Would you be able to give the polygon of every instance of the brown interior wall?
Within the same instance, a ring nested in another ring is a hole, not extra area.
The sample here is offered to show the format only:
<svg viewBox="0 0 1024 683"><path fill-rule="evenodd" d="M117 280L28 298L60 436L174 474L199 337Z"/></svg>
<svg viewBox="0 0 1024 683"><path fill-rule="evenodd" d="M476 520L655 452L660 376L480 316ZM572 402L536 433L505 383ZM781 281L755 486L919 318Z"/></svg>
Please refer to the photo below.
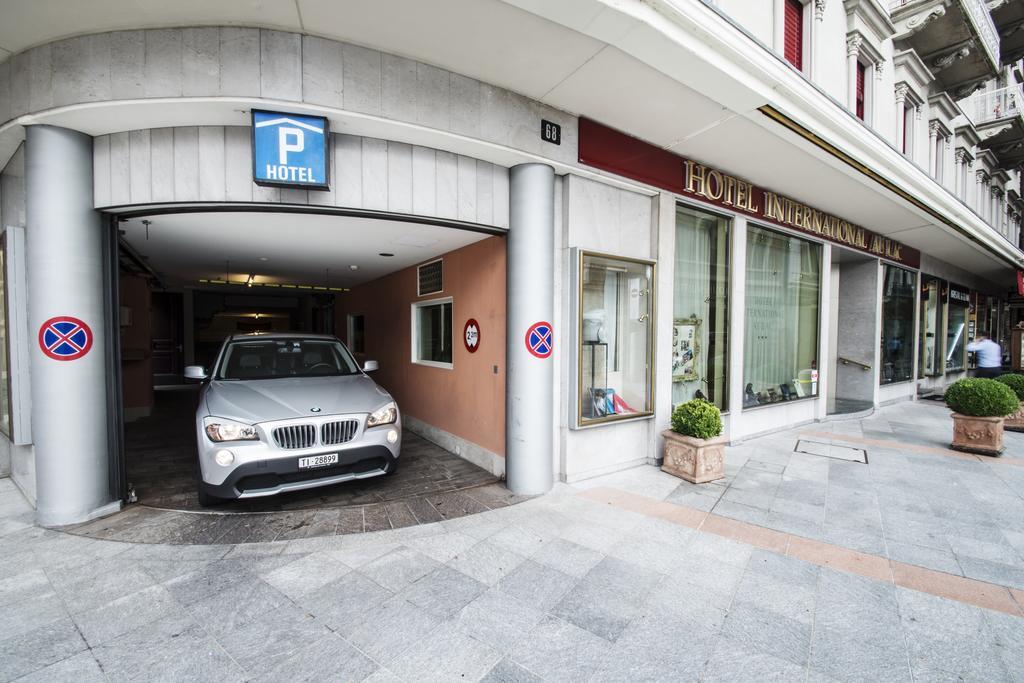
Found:
<svg viewBox="0 0 1024 683"><path fill-rule="evenodd" d="M120 279L120 305L124 308L130 309L131 325L126 325L123 318L121 327L122 379L124 403L125 408L151 408L153 404L153 383L151 353L152 346L151 311L151 291L147 279L138 276L122 275Z"/></svg>
<svg viewBox="0 0 1024 683"><path fill-rule="evenodd" d="M358 360L375 359L381 367L372 377L396 399L402 412L503 456L505 451L505 353L506 243L504 237L492 237L443 255L443 292L417 298L417 270L411 267L355 288L336 297L336 333L347 342L347 315L365 315L365 352ZM411 361L411 306L413 302L442 298L452 296L453 368L449 370L417 364ZM477 319L481 329L481 341L476 353L469 353L463 342L463 327L469 318Z"/></svg>

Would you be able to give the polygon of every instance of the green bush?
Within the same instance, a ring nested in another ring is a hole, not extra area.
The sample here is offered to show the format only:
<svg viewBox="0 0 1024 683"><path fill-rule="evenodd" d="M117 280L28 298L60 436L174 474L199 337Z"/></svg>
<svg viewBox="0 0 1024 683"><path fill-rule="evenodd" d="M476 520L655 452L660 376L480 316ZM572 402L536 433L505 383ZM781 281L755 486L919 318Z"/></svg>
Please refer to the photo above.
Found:
<svg viewBox="0 0 1024 683"><path fill-rule="evenodd" d="M1019 401L1024 401L1024 375L1020 374L1003 374L995 380L1011 388L1016 395Z"/></svg>
<svg viewBox="0 0 1024 683"><path fill-rule="evenodd" d="M720 411L716 406L703 399L693 399L693 400L680 404L674 408L671 418L672 431L698 439L710 439L716 437L722 433L723 428Z"/></svg>
<svg viewBox="0 0 1024 683"><path fill-rule="evenodd" d="M1019 409L1020 403L1015 393L1007 385L991 379L977 378L960 379L948 388L944 397L947 404L954 412L964 415L982 417L1001 417L1011 414Z"/></svg>

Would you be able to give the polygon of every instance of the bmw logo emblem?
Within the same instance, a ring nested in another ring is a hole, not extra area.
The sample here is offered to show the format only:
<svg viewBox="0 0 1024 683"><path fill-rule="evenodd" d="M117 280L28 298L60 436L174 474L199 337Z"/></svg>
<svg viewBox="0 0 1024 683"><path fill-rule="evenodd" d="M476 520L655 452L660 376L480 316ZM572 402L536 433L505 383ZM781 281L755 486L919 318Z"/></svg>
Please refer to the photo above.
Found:
<svg viewBox="0 0 1024 683"><path fill-rule="evenodd" d="M312 413L317 413L321 412L321 408L319 406L315 406L310 409Z"/></svg>

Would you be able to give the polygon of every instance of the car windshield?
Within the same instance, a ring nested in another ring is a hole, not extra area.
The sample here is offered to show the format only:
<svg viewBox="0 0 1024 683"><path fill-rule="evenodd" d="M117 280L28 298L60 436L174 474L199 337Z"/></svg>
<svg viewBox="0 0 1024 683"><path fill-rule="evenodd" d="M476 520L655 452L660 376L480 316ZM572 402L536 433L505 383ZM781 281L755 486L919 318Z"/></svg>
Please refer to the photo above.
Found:
<svg viewBox="0 0 1024 683"><path fill-rule="evenodd" d="M222 380L252 380L294 377L336 376L359 374L360 370L347 349L339 342L325 339L279 338L264 338L230 342L222 356L216 377Z"/></svg>

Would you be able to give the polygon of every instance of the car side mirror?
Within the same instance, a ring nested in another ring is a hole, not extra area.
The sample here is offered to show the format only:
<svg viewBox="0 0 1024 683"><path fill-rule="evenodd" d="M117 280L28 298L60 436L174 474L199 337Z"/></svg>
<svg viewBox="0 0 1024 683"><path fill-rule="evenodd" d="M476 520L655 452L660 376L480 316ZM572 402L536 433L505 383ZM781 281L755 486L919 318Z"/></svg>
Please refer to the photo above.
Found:
<svg viewBox="0 0 1024 683"><path fill-rule="evenodd" d="M362 370L367 373L379 370L379 363L375 360L367 360L364 364Z"/></svg>
<svg viewBox="0 0 1024 683"><path fill-rule="evenodd" d="M200 380L205 380L207 377L206 369L202 366L186 366L184 373L185 379Z"/></svg>

